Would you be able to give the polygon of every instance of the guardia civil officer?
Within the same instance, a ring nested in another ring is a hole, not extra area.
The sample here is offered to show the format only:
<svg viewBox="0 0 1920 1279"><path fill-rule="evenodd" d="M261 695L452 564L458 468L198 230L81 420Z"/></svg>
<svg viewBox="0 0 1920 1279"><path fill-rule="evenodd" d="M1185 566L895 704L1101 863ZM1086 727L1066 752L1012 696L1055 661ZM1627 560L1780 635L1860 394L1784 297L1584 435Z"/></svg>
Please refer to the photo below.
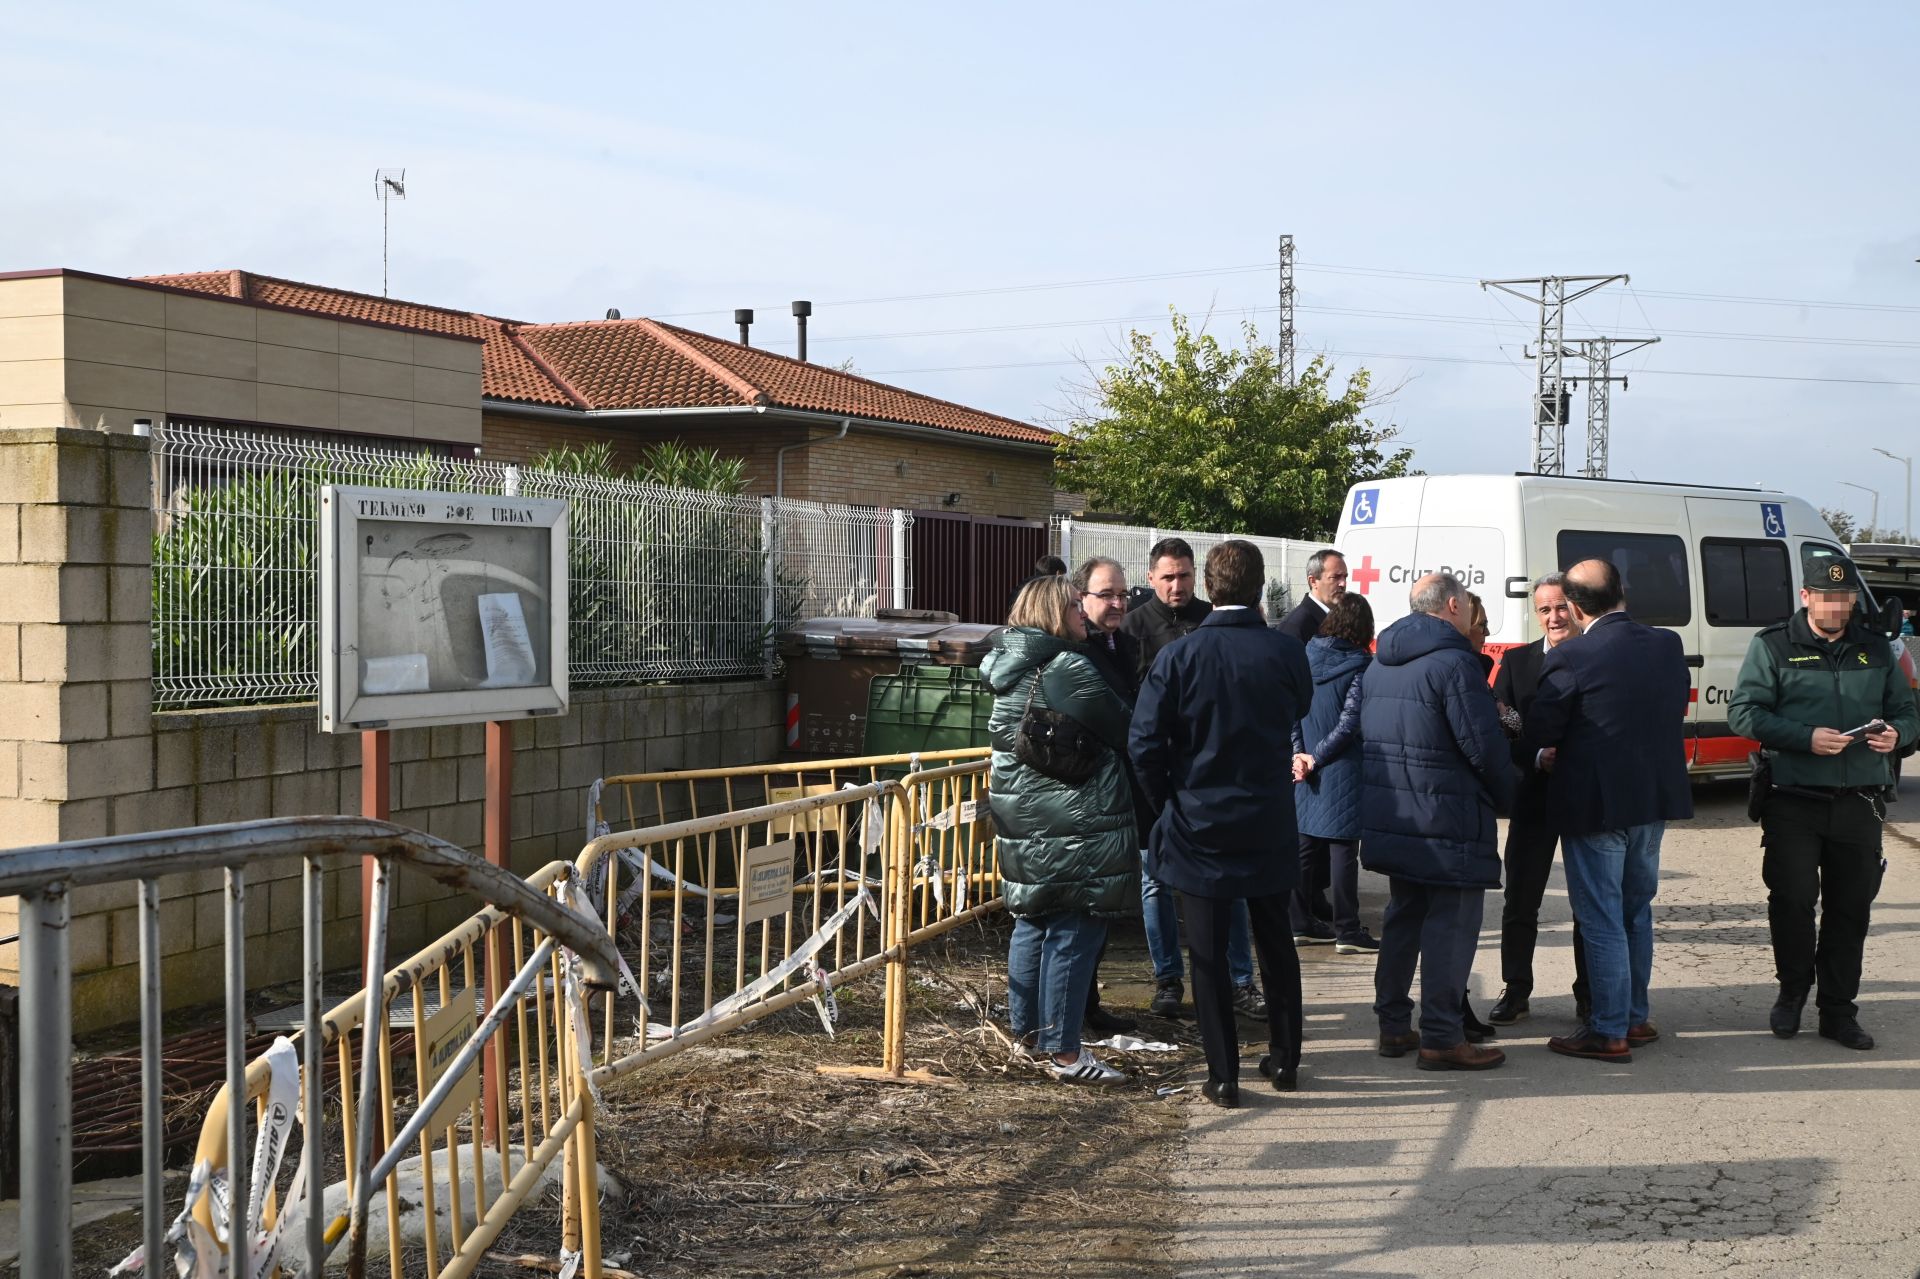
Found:
<svg viewBox="0 0 1920 1279"><path fill-rule="evenodd" d="M1800 609L1787 622L1764 629L1751 642L1730 703L1729 722L1735 732L1758 741L1771 768L1772 789L1761 801L1764 880L1769 890L1769 923L1780 990L1769 1020L1773 1034L1786 1039L1797 1034L1808 993L1815 989L1820 1035L1853 1049L1872 1049L1875 1041L1858 1023L1856 1002L1871 904L1880 887L1882 830L1894 755L1920 738L1912 691L1896 663L1889 642L1854 615L1860 582L1854 564L1840 556L1808 548ZM1821 909L1816 941L1815 902Z"/></svg>

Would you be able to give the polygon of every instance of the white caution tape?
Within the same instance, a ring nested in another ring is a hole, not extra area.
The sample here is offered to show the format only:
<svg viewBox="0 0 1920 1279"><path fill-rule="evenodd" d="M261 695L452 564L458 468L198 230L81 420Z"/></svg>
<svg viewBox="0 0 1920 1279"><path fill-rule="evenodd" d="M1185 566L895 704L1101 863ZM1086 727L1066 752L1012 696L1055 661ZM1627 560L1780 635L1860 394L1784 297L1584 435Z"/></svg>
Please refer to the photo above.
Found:
<svg viewBox="0 0 1920 1279"><path fill-rule="evenodd" d="M778 965L751 983L719 1002L700 1016L676 1028L650 1022L646 1032L649 1040L670 1038L678 1034L684 1034L725 1018L757 1002L807 965L863 906L872 913L877 922L880 918L878 908L870 894L862 887L854 898L848 901L823 922L822 927L802 942Z"/></svg>
<svg viewBox="0 0 1920 1279"><path fill-rule="evenodd" d="M835 1038L839 1010L832 990L831 977L817 962L813 967L812 976L819 988L812 1001L829 1038Z"/></svg>
<svg viewBox="0 0 1920 1279"><path fill-rule="evenodd" d="M297 1113L300 1088L299 1049L285 1036L278 1037L265 1055L271 1075L266 1108L257 1136L250 1184L248 1238L251 1242L250 1279L264 1279L277 1267L286 1214L281 1212L272 1230L263 1232L260 1225L267 1196L275 1183ZM303 1194L307 1171L304 1153L287 1196L287 1203L297 1202Z"/></svg>
<svg viewBox="0 0 1920 1279"><path fill-rule="evenodd" d="M593 1069L590 1024L586 1013L585 988L580 959L572 950L561 946L559 951L563 990L581 1072L597 1108L602 1100L600 1090L592 1078ZM576 899L585 895L571 879L560 881L558 899L562 905L579 911Z"/></svg>
<svg viewBox="0 0 1920 1279"><path fill-rule="evenodd" d="M930 852L923 856L914 868L914 875L925 877L929 880L937 908L944 912L945 908L944 876L934 854Z"/></svg>

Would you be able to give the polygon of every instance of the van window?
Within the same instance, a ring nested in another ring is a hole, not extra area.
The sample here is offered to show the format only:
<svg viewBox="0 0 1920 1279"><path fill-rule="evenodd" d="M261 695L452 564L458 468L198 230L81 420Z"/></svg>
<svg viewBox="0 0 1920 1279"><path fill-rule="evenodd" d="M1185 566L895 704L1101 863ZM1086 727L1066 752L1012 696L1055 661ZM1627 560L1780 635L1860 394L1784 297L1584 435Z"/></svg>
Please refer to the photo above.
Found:
<svg viewBox="0 0 1920 1279"><path fill-rule="evenodd" d="M1710 626L1739 627L1767 626L1786 619L1794 612L1794 594L1786 546L1781 540L1711 539L1701 541L1701 561L1706 620Z"/></svg>
<svg viewBox="0 0 1920 1279"><path fill-rule="evenodd" d="M1654 626L1681 626L1691 622L1686 545L1679 536L1623 532L1564 530L1557 535L1558 560L1562 571L1585 559L1603 559L1612 562L1621 574L1628 607L1635 621Z"/></svg>

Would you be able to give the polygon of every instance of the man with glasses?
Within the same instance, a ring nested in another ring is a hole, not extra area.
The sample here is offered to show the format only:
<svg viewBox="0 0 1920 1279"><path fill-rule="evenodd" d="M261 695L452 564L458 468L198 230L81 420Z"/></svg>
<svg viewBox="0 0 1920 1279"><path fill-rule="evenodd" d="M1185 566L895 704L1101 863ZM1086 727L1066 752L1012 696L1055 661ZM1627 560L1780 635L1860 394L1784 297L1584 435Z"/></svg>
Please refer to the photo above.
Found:
<svg viewBox="0 0 1920 1279"><path fill-rule="evenodd" d="M1506 880L1501 921L1501 959L1504 990L1487 1017L1496 1026L1512 1025L1529 1017L1540 912L1559 840L1548 803L1549 769L1558 752L1537 750L1518 737L1512 743L1514 761L1521 776L1508 828L1504 856ZM1547 653L1576 635L1561 573L1553 572L1536 579L1532 592L1533 608L1542 639L1505 651L1493 686L1496 702L1514 711L1524 727L1538 691L1541 667ZM1584 1024L1591 1010L1582 939L1577 921L1573 930L1575 1019Z"/></svg>
<svg viewBox="0 0 1920 1279"><path fill-rule="evenodd" d="M1140 687L1139 641L1121 629L1128 610L1129 597L1123 565L1109 557L1093 557L1081 564L1071 580L1080 598L1088 635L1086 655L1108 684L1130 707L1136 702ZM1137 1028L1133 1020L1107 1011L1101 1004L1098 971L1105 949L1104 942L1089 989L1083 1021L1087 1029L1102 1034L1128 1033ZM1132 787L1139 838L1142 844L1154 818L1127 760L1128 778Z"/></svg>
<svg viewBox="0 0 1920 1279"><path fill-rule="evenodd" d="M1292 895L1290 911L1295 945L1334 944L1337 934L1329 894L1332 873L1327 845L1309 837L1301 839L1301 878ZM1277 624L1275 629L1298 640L1304 646L1315 637L1333 604L1346 592L1349 575L1345 559L1336 549L1326 548L1316 552L1307 560L1308 595Z"/></svg>
<svg viewBox="0 0 1920 1279"><path fill-rule="evenodd" d="M1297 639L1304 645L1316 636L1324 619L1334 603L1346 592L1349 574L1345 559L1336 549L1326 548L1316 552L1307 560L1308 595L1277 624L1276 629Z"/></svg>
<svg viewBox="0 0 1920 1279"><path fill-rule="evenodd" d="M1162 538L1150 548L1148 580L1154 594L1128 611L1119 628L1138 642L1137 688L1162 650L1197 629L1213 609L1210 603L1195 596L1195 567L1192 546L1179 537ZM1142 874L1142 900L1146 937L1154 969L1156 992L1149 1009L1154 1015L1170 1018L1180 1016L1184 993L1178 912L1172 891L1148 874ZM1248 912L1243 902L1235 909L1229 925L1228 966L1235 987L1234 1006L1240 1014L1257 1019L1266 1017L1266 1002L1255 982ZM1142 827L1141 836L1144 847L1147 829Z"/></svg>

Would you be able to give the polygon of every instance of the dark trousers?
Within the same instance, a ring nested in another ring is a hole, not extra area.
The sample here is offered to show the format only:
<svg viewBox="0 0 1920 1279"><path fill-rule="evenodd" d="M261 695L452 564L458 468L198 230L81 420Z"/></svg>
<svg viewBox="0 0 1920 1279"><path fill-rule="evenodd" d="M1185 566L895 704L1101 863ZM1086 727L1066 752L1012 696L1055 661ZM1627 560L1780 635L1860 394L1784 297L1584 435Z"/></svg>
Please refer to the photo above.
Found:
<svg viewBox="0 0 1920 1279"><path fill-rule="evenodd" d="M1504 855L1507 880L1501 915L1501 954L1503 983L1510 990L1529 996L1534 988L1533 963L1538 938L1539 912L1551 874L1558 836L1544 820L1516 816L1510 821ZM1584 948L1577 921L1572 935L1576 978L1572 989L1577 1002L1589 1001L1589 986Z"/></svg>
<svg viewBox="0 0 1920 1279"><path fill-rule="evenodd" d="M1817 799L1775 792L1766 800L1763 812L1763 879L1769 891L1768 913L1778 981L1785 987L1806 990L1817 987L1816 1006L1824 1013L1854 1017L1871 906L1880 886L1883 809L1877 801L1853 794ZM1821 907L1816 941L1815 902Z"/></svg>
<svg viewBox="0 0 1920 1279"><path fill-rule="evenodd" d="M1180 898L1183 928L1188 946L1196 1015L1211 1078L1230 1083L1238 1083L1240 1038L1235 1019L1234 988L1227 961L1228 935L1235 913L1235 900L1201 897L1182 892ZM1247 900L1251 934L1268 1005L1269 1050L1276 1071L1295 1069L1299 1063L1303 1021L1303 1000L1298 955L1292 943L1288 916L1289 894L1279 893Z"/></svg>
<svg viewBox="0 0 1920 1279"><path fill-rule="evenodd" d="M1462 1042L1462 993L1467 987L1484 911L1485 889L1433 886L1393 877L1390 886L1375 974L1376 998L1374 1008L1382 1035L1402 1034L1411 1028L1414 1006L1410 993L1417 965L1421 981L1419 1028L1422 1048L1447 1049Z"/></svg>
<svg viewBox="0 0 1920 1279"><path fill-rule="evenodd" d="M1331 893L1330 921L1337 940L1358 936L1362 930L1359 917L1358 885L1359 867L1356 842L1302 834L1299 838L1300 884L1291 894L1290 915L1293 932L1301 934L1329 923L1328 897Z"/></svg>

